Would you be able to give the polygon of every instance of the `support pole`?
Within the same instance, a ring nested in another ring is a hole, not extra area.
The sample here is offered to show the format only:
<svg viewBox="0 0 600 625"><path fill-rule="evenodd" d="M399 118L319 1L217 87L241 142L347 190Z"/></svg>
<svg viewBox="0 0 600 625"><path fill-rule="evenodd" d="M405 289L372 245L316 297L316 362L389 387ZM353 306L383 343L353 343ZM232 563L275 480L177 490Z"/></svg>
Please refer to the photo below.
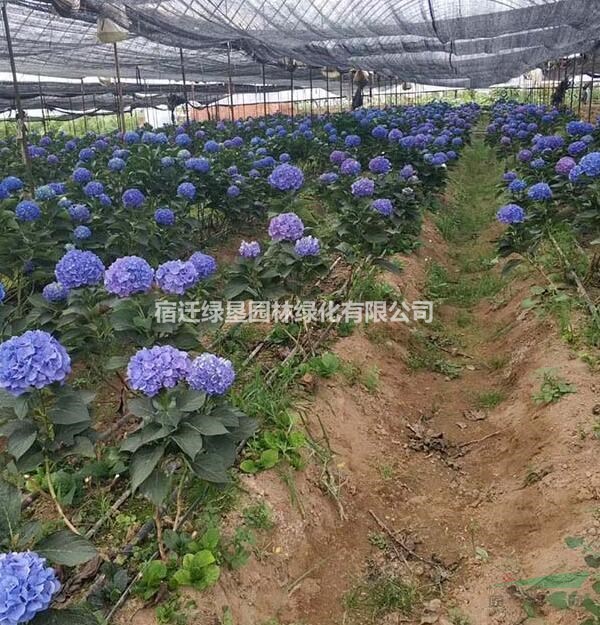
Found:
<svg viewBox="0 0 600 625"><path fill-rule="evenodd" d="M585 60L585 57L582 57L581 69L580 74L580 80L578 96L578 105L577 109L578 113L577 112L579 118L581 111L583 84L583 80Z"/></svg>
<svg viewBox="0 0 600 625"><path fill-rule="evenodd" d="M594 79L596 60L596 49L594 49L593 54L592 60L591 79L590 88L588 98L589 98L588 109L588 122L591 122L592 110L593 97L594 83Z"/></svg>
<svg viewBox="0 0 600 625"><path fill-rule="evenodd" d="M342 106L343 98L343 83L342 74L341 70L337 70L339 71L339 88L340 108L340 114L343 110L343 104Z"/></svg>
<svg viewBox="0 0 600 625"><path fill-rule="evenodd" d="M40 109L44 134L47 134L48 132L44 110L44 101L43 94L41 86L41 78L38 74L38 89L40 104Z"/></svg>
<svg viewBox="0 0 600 625"><path fill-rule="evenodd" d="M182 72L183 89L185 101L185 111L187 124L189 125L190 121L189 112L188 95L186 79L184 60L183 51L181 47L179 49L180 54L181 74Z"/></svg>
<svg viewBox="0 0 600 625"><path fill-rule="evenodd" d="M571 84L570 107L571 111L573 109L573 105L575 88L575 84L576 66L577 58L575 58L573 64L572 79Z"/></svg>
<svg viewBox="0 0 600 625"><path fill-rule="evenodd" d="M88 129L88 126L86 114L86 104L84 86L83 77L81 80L81 85L82 105L82 109L84 125L84 129L87 134Z"/></svg>
<svg viewBox="0 0 600 625"><path fill-rule="evenodd" d="M292 64L290 71L290 80L291 114L291 120L292 126L293 128L294 120L294 68Z"/></svg>
<svg viewBox="0 0 600 625"><path fill-rule="evenodd" d="M227 47L228 74L228 85L229 91L230 107L231 121L234 122L234 115L233 92L232 67L231 64L231 46L229 41Z"/></svg>
<svg viewBox="0 0 600 625"><path fill-rule="evenodd" d="M266 88L265 67L265 63L262 63L262 77L263 99L263 114L266 119L267 116L267 95Z"/></svg>
<svg viewBox="0 0 600 625"><path fill-rule="evenodd" d="M327 98L326 100L327 112L328 116L330 114L329 87L329 71L326 67L326 83Z"/></svg>
<svg viewBox="0 0 600 625"><path fill-rule="evenodd" d="M312 120L314 116L313 109L314 102L313 91L313 84L312 67L309 67L309 77L310 99L310 114L311 120Z"/></svg>
<svg viewBox="0 0 600 625"><path fill-rule="evenodd" d="M117 111L120 131L124 133L125 131L125 122L123 102L123 96L120 72L120 67L118 53L117 43L114 41L113 46L115 63L117 84Z"/></svg>
<svg viewBox="0 0 600 625"><path fill-rule="evenodd" d="M16 67L12 44L12 41L6 6L6 0L2 0L1 11L6 38L15 96L18 117L17 124L17 139L20 144L23 162L25 166L29 183L33 188L33 182L31 168L31 162L29 156L28 147L27 130L25 120L25 114L22 105L18 84Z"/></svg>

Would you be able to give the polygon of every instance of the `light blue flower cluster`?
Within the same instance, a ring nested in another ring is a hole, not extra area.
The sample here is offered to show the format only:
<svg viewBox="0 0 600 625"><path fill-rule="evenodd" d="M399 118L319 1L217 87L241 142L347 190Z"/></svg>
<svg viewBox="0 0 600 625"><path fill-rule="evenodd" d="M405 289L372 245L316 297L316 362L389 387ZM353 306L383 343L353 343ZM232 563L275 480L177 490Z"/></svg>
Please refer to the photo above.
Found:
<svg viewBox="0 0 600 625"><path fill-rule="evenodd" d="M511 224L520 223L524 221L525 217L525 213L522 207L518 205L514 204L507 204L499 209L496 216L499 222L506 224Z"/></svg>
<svg viewBox="0 0 600 625"><path fill-rule="evenodd" d="M42 296L47 302L55 303L63 301L67 299L69 291L65 286L57 282L52 282L45 286L42 291Z"/></svg>
<svg viewBox="0 0 600 625"><path fill-rule="evenodd" d="M109 293L122 297L127 297L137 293L146 293L151 289L154 278L154 271L147 261L140 257L136 256L126 256L118 259L113 262L106 271L104 278L104 286Z"/></svg>
<svg viewBox="0 0 600 625"><path fill-rule="evenodd" d="M239 255L244 258L252 259L258 257L261 253L261 249L260 245L257 241L245 242L247 241L242 241L239 248Z"/></svg>
<svg viewBox="0 0 600 625"><path fill-rule="evenodd" d="M195 252L189 259L189 261L195 268L198 275L198 279L201 280L206 279L212 275L217 271L217 265L216 260L212 256L199 252Z"/></svg>
<svg viewBox="0 0 600 625"><path fill-rule="evenodd" d="M178 186L177 190L177 194L179 197L189 201L194 201L196 194L196 187L191 183L187 182L183 182Z"/></svg>
<svg viewBox="0 0 600 625"><path fill-rule="evenodd" d="M295 241L302 236L305 228L301 219L293 212L284 213L272 218L269 224L268 231L269 235L273 241Z"/></svg>
<svg viewBox="0 0 600 625"><path fill-rule="evenodd" d="M155 276L157 284L162 291L168 294L182 295L196 284L199 278L198 272L195 266L191 261L171 260L160 265L156 271Z"/></svg>
<svg viewBox="0 0 600 625"><path fill-rule="evenodd" d="M375 185L374 181L368 178L363 177L355 181L351 186L351 191L354 196L360 198L373 196Z"/></svg>
<svg viewBox="0 0 600 625"><path fill-rule="evenodd" d="M295 166L285 163L276 167L270 175L268 179L269 184L274 188L281 191L296 191L300 189L304 182L304 176L302 171Z"/></svg>
<svg viewBox="0 0 600 625"><path fill-rule="evenodd" d="M320 242L318 238L309 235L301 238L296 241L294 248L297 255L301 257L315 256L319 255L320 251Z"/></svg>
<svg viewBox="0 0 600 625"><path fill-rule="evenodd" d="M173 388L189 374L191 364L188 354L169 345L141 349L130 359L127 370L127 379L131 388L140 392L149 397L153 397L163 389Z"/></svg>
<svg viewBox="0 0 600 625"><path fill-rule="evenodd" d="M0 344L0 387L16 397L34 388L40 389L56 382L63 384L71 370L71 362L69 356L63 346L48 333L40 330L33 330L12 338Z"/></svg>
<svg viewBox="0 0 600 625"><path fill-rule="evenodd" d="M600 152L591 152L582 158L579 164L585 174L590 177L595 178L600 176Z"/></svg>
<svg viewBox="0 0 600 625"><path fill-rule="evenodd" d="M174 225L176 220L175 213L171 209L164 207L157 209L154 214L154 217L157 224L165 227Z"/></svg>
<svg viewBox="0 0 600 625"><path fill-rule="evenodd" d="M86 286L93 286L99 284L103 277L105 268L100 258L90 251L70 250L58 262L55 269L55 275L59 283L70 289Z"/></svg>
<svg viewBox="0 0 600 625"><path fill-rule="evenodd" d="M379 198L374 200L371 205L372 209L384 216L390 216L393 212L393 205L391 200L386 198Z"/></svg>
<svg viewBox="0 0 600 625"><path fill-rule="evenodd" d="M235 380L235 371L232 363L228 360L210 353L204 353L192 361L186 380L192 389L203 392L211 396L219 396L225 394L233 384Z"/></svg>

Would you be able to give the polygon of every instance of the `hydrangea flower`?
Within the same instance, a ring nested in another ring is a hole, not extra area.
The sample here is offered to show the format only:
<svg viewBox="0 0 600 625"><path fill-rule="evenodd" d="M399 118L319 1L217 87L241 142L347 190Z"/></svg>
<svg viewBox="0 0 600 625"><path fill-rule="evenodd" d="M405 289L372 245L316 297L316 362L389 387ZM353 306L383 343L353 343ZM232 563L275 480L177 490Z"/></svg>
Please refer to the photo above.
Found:
<svg viewBox="0 0 600 625"><path fill-rule="evenodd" d="M354 176L360 173L362 168L360 164L357 160L349 158L343 161L340 167L340 172L344 175L350 175Z"/></svg>
<svg viewBox="0 0 600 625"><path fill-rule="evenodd" d="M83 148L79 153L79 159L84 162L90 161L94 158L95 154L94 150L91 148Z"/></svg>
<svg viewBox="0 0 600 625"><path fill-rule="evenodd" d="M317 256L320 252L320 242L318 238L309 235L301 238L296 241L294 248L297 255L301 257L312 256Z"/></svg>
<svg viewBox="0 0 600 625"><path fill-rule="evenodd" d="M145 201L145 197L143 193L137 189L134 188L125 190L122 196L123 205L127 208L131 208L135 209L141 207Z"/></svg>
<svg viewBox="0 0 600 625"><path fill-rule="evenodd" d="M92 232L90 228L84 225L79 225L74 229L73 234L74 238L78 240L85 240L91 238Z"/></svg>
<svg viewBox="0 0 600 625"><path fill-rule="evenodd" d="M281 191L296 191L300 189L304 182L304 174L300 169L292 165L285 163L276 167L270 175L268 179L269 184L274 188Z"/></svg>
<svg viewBox="0 0 600 625"><path fill-rule="evenodd" d="M522 162L528 162L532 159L533 155L531 151L527 149L524 149L519 151L517 155L517 159Z"/></svg>
<svg viewBox="0 0 600 625"><path fill-rule="evenodd" d="M182 295L197 283L199 278L198 272L194 264L190 261L172 260L161 264L158 268L155 276L157 284L162 291L168 294Z"/></svg>
<svg viewBox="0 0 600 625"><path fill-rule="evenodd" d="M231 362L224 358L209 353L205 353L192 361L191 366L186 378L188 383L192 389L203 392L210 396L219 396L225 394L233 384L235 379L235 371Z"/></svg>
<svg viewBox="0 0 600 625"><path fill-rule="evenodd" d="M338 166L342 164L348 157L346 152L339 150L333 150L330 154L329 159L331 163Z"/></svg>
<svg viewBox="0 0 600 625"><path fill-rule="evenodd" d="M57 382L62 384L71 371L71 361L64 347L48 333L40 330L33 330L12 338L0 344L0 387L14 396L18 396L33 388L40 389ZM0 574L0 589L3 580Z"/></svg>
<svg viewBox="0 0 600 625"><path fill-rule="evenodd" d="M161 226L173 226L176 220L175 214L170 208L162 207L164 208L159 208L155 211L154 216L156 223Z"/></svg>
<svg viewBox="0 0 600 625"><path fill-rule="evenodd" d="M190 158L185 161L185 167L190 170L200 173L207 173L211 170L211 165L210 161L205 158Z"/></svg>
<svg viewBox="0 0 600 625"><path fill-rule="evenodd" d="M387 130L384 126L378 125L373 128L371 132L372 137L379 140L386 139L388 135L388 131Z"/></svg>
<svg viewBox="0 0 600 625"><path fill-rule="evenodd" d="M206 141L203 148L205 152L210 153L215 153L219 151L220 150L220 146L219 145L216 141L212 140L207 140L209 141Z"/></svg>
<svg viewBox="0 0 600 625"><path fill-rule="evenodd" d="M586 175L583 169L580 165L577 165L573 168L572 168L568 175L570 182L574 184L578 183L582 181L582 176Z"/></svg>
<svg viewBox="0 0 600 625"><path fill-rule="evenodd" d="M571 170L577 165L575 161L572 157L564 156L556 163L555 168L556 173L560 175L568 175Z"/></svg>
<svg viewBox="0 0 600 625"><path fill-rule="evenodd" d="M90 210L86 205L82 204L76 204L68 207L67 209L70 216L73 221L77 223L84 223L89 221L91 217Z"/></svg>
<svg viewBox="0 0 600 625"><path fill-rule="evenodd" d="M583 170L586 175L594 178L600 176L600 152L592 152L580 159L579 165Z"/></svg>
<svg viewBox="0 0 600 625"><path fill-rule="evenodd" d="M5 625L17 625L31 622L38 613L46 611L51 605L53 598L60 589L61 585L53 568L46 565L46 560L35 553L30 552L12 552L0 554L0 624Z"/></svg>
<svg viewBox="0 0 600 625"><path fill-rule="evenodd" d="M417 173L413 166L410 164L406 164L400 171L400 177L404 179L405 180L407 180L413 176Z"/></svg>
<svg viewBox="0 0 600 625"><path fill-rule="evenodd" d="M2 180L2 183L9 193L13 193L19 191L23 188L24 184L22 180L15 176L8 176Z"/></svg>
<svg viewBox="0 0 600 625"><path fill-rule="evenodd" d="M333 172L326 172L322 174L321 174L318 179L320 183L328 186L337 182L338 178L339 178L337 173Z"/></svg>
<svg viewBox="0 0 600 625"><path fill-rule="evenodd" d="M29 200L24 200L18 203L15 209L15 213L16 217L19 221L28 222L34 221L40 218L41 214L40 208L36 202Z"/></svg>
<svg viewBox="0 0 600 625"><path fill-rule="evenodd" d="M233 198L237 197L239 196L241 192L240 188L236 185L230 185L228 188L226 193L228 197Z"/></svg>
<svg viewBox="0 0 600 625"><path fill-rule="evenodd" d="M517 173L513 171L506 171L503 175L502 177L505 182L510 182L514 180L518 177Z"/></svg>
<svg viewBox="0 0 600 625"><path fill-rule="evenodd" d="M295 241L302 237L305 227L299 216L292 212L288 212L279 215L272 218L269 224L268 231L269 235L273 241Z"/></svg>
<svg viewBox="0 0 600 625"><path fill-rule="evenodd" d="M190 362L188 354L169 345L141 349L130 359L127 370L127 379L131 388L140 392L149 397L153 397L163 389L173 388L188 375L190 368Z"/></svg>
<svg viewBox="0 0 600 625"><path fill-rule="evenodd" d="M54 303L66 300L70 291L63 285L57 282L52 282L45 286L42 291L42 296L45 300L49 302Z"/></svg>
<svg viewBox="0 0 600 625"><path fill-rule="evenodd" d="M137 293L146 293L151 289L154 278L154 271L147 261L140 257L136 256L126 256L118 259L113 262L106 271L104 278L104 285L107 292L122 297L127 297Z"/></svg>
<svg viewBox="0 0 600 625"><path fill-rule="evenodd" d="M35 194L35 199L38 201L47 201L52 199L56 196L56 192L54 190L50 185L45 185L36 189Z"/></svg>
<svg viewBox="0 0 600 625"><path fill-rule="evenodd" d="M524 221L525 217L525 213L522 207L518 205L514 204L509 204L500 208L497 213L497 217L498 221L505 224L509 224L520 223Z"/></svg>
<svg viewBox="0 0 600 625"><path fill-rule="evenodd" d="M182 133L183 134L178 134L175 139L175 143L178 147L182 147L183 148L187 147L192 143L192 139L186 134Z"/></svg>
<svg viewBox="0 0 600 625"><path fill-rule="evenodd" d="M104 187L102 183L98 181L91 181L86 184L84 188L84 192L87 197L92 198L102 195L104 191Z"/></svg>
<svg viewBox="0 0 600 625"><path fill-rule="evenodd" d="M195 252L190 258L189 260L194 266L198 274L198 279L206 279L215 273L217 269L217 265L216 260L212 256L199 252Z"/></svg>
<svg viewBox="0 0 600 625"><path fill-rule="evenodd" d="M541 158L537 158L532 160L530 164L533 169L539 170L544 168L546 164L545 160Z"/></svg>
<svg viewBox="0 0 600 625"><path fill-rule="evenodd" d="M261 249L260 245L257 241L245 242L247 241L242 241L239 248L239 255L244 258L252 259L258 257L261 253Z"/></svg>
<svg viewBox="0 0 600 625"><path fill-rule="evenodd" d="M548 200L552 199L553 195L552 191L550 187L547 183L542 182L534 184L530 187L527 194L529 198L535 201L541 201Z"/></svg>
<svg viewBox="0 0 600 625"><path fill-rule="evenodd" d="M81 167L77 167L73 172L72 176L72 180L76 183L82 185L87 183L91 181L93 176L91 172L87 168Z"/></svg>
<svg viewBox="0 0 600 625"><path fill-rule="evenodd" d="M0 303L2 303L5 299L6 295L6 291L3 283L0 282Z"/></svg>
<svg viewBox="0 0 600 625"><path fill-rule="evenodd" d="M512 193L519 193L525 190L528 186L526 181L518 178L516 178L510 182L508 186L508 190Z"/></svg>
<svg viewBox="0 0 600 625"><path fill-rule="evenodd" d="M103 277L105 268L100 258L90 251L70 250L58 262L55 269L55 275L59 283L70 289L86 286L93 286L99 284Z"/></svg>
<svg viewBox="0 0 600 625"><path fill-rule="evenodd" d="M140 137L137 132L133 131L126 131L123 136L123 140L126 144L131 145L135 144L136 143L140 140Z"/></svg>
<svg viewBox="0 0 600 625"><path fill-rule="evenodd" d="M369 161L368 167L370 171L375 174L386 174L390 172L392 168L391 162L386 158L382 156L377 156Z"/></svg>
<svg viewBox="0 0 600 625"><path fill-rule="evenodd" d="M352 134L346 136L345 141L345 146L348 148L352 148L360 146L361 142L361 140L360 136Z"/></svg>
<svg viewBox="0 0 600 625"><path fill-rule="evenodd" d="M196 194L196 187L191 183L187 182L183 182L178 186L177 191L177 195L181 198L185 199L189 201L194 201Z"/></svg>
<svg viewBox="0 0 600 625"><path fill-rule="evenodd" d="M372 209L384 216L390 216L393 212L393 205L391 200L386 198L379 198L374 200L371 205Z"/></svg>
<svg viewBox="0 0 600 625"><path fill-rule="evenodd" d="M173 157L167 156L166 157L162 157L160 162L162 167L167 168L171 167L175 164L175 160Z"/></svg>
<svg viewBox="0 0 600 625"><path fill-rule="evenodd" d="M568 146L567 150L570 156L575 156L581 154L587 150L587 144L583 141L579 140L572 143Z"/></svg>
<svg viewBox="0 0 600 625"><path fill-rule="evenodd" d="M369 197L373 195L375 187L374 181L368 178L360 178L351 185L351 191L354 196L359 198L364 197Z"/></svg>
<svg viewBox="0 0 600 625"><path fill-rule="evenodd" d="M124 170L126 166L126 161L121 158L115 157L108 160L108 167L110 171L116 172L120 172Z"/></svg>

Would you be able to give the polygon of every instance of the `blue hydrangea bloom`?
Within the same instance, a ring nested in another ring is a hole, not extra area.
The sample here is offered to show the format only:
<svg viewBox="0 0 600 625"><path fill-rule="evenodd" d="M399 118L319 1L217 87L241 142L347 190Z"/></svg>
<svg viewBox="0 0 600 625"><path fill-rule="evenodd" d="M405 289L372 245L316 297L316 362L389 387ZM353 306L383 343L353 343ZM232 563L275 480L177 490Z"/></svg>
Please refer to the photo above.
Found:
<svg viewBox="0 0 600 625"><path fill-rule="evenodd" d="M84 225L79 225L74 229L73 234L75 239L80 240L85 240L90 238L92 234L90 228Z"/></svg>
<svg viewBox="0 0 600 625"><path fill-rule="evenodd" d="M1 303L5 300L6 296L6 291L4 286L0 281L0 303Z"/></svg>
<svg viewBox="0 0 600 625"><path fill-rule="evenodd" d="M593 124L587 122L579 121L571 121L567 123L566 128L567 133L572 136L580 136L588 134L593 132L594 128Z"/></svg>
<svg viewBox="0 0 600 625"><path fill-rule="evenodd" d="M518 177L517 173L513 171L508 171L504 173L502 177L504 181L509 182L510 182L514 180Z"/></svg>
<svg viewBox="0 0 600 625"><path fill-rule="evenodd" d="M594 178L600 176L600 152L592 152L580 159L579 165L583 170L587 176Z"/></svg>
<svg viewBox="0 0 600 625"><path fill-rule="evenodd" d="M196 194L196 187L191 183L187 182L183 182L178 186L177 191L177 195L181 198L185 199L189 201L194 201Z"/></svg>
<svg viewBox="0 0 600 625"><path fill-rule="evenodd" d="M571 169L568 176L570 182L574 184L582 182L582 178L585 174L584 169L579 165L577 165Z"/></svg>
<svg viewBox="0 0 600 625"><path fill-rule="evenodd" d="M258 257L261 253L261 249L260 245L257 241L245 242L247 241L242 241L239 248L239 255L244 258L252 259Z"/></svg>
<svg viewBox="0 0 600 625"><path fill-rule="evenodd" d="M291 161L291 156L287 153L281 153L279 157L279 161L282 163L287 163Z"/></svg>
<svg viewBox="0 0 600 625"><path fill-rule="evenodd" d="M140 140L140 137L137 132L133 131L126 131L123 136L123 140L126 144L131 145L135 144L136 143Z"/></svg>
<svg viewBox="0 0 600 625"><path fill-rule="evenodd" d="M36 202L29 200L24 200L16 205L15 211L16 217L19 221L28 222L34 221L40 218L41 214L40 208Z"/></svg>
<svg viewBox="0 0 600 625"><path fill-rule="evenodd" d="M190 362L188 354L169 345L141 349L130 359L127 370L127 379L131 389L142 392L145 396L153 397L163 389L173 388L186 377L190 370Z"/></svg>
<svg viewBox="0 0 600 625"><path fill-rule="evenodd" d="M182 147L183 148L187 147L192 143L192 139L186 134L182 133L182 134L177 135L175 139L175 143L178 147Z"/></svg>
<svg viewBox="0 0 600 625"><path fill-rule="evenodd" d="M162 167L167 168L171 167L175 164L175 160L173 157L165 156L167 157L162 157L160 162Z"/></svg>
<svg viewBox="0 0 600 625"><path fill-rule="evenodd" d="M235 185L230 185L227 190L227 193L226 191L228 197L233 198L237 197L240 195L241 191L239 187Z"/></svg>
<svg viewBox="0 0 600 625"><path fill-rule="evenodd" d="M104 285L107 292L122 297L127 297L137 293L146 293L151 289L154 278L154 271L147 261L140 257L136 256L126 256L118 259L113 262L106 271L104 278Z"/></svg>
<svg viewBox="0 0 600 625"><path fill-rule="evenodd" d="M91 181L84 186L84 192L87 197L92 198L102 195L104 191L104 187L102 183L97 181Z"/></svg>
<svg viewBox="0 0 600 625"><path fill-rule="evenodd" d="M568 153L572 156L576 156L581 154L587 150L587 144L583 141L575 141L569 145L567 149Z"/></svg>
<svg viewBox="0 0 600 625"><path fill-rule="evenodd" d="M83 148L79 153L79 159L84 162L90 161L94 158L95 154L94 150L91 148Z"/></svg>
<svg viewBox="0 0 600 625"><path fill-rule="evenodd" d="M546 164L545 160L541 158L536 158L531 161L530 166L534 169L539 170L544 168Z"/></svg>
<svg viewBox="0 0 600 625"><path fill-rule="evenodd" d="M566 156L558 160L555 166L555 170L557 174L566 176L576 165L575 161L572 157Z"/></svg>
<svg viewBox="0 0 600 625"><path fill-rule="evenodd" d="M387 130L384 126L379 125L377 126L376 126L372 129L371 134L374 138L379 140L386 139L388 135L388 131Z"/></svg>
<svg viewBox="0 0 600 625"><path fill-rule="evenodd" d="M209 160L205 158L190 158L185 161L185 167L190 170L200 173L208 173L211 168L211 164Z"/></svg>
<svg viewBox="0 0 600 625"><path fill-rule="evenodd" d="M219 151L220 150L220 146L219 145L216 141L212 140L207 140L209 141L206 141L203 148L205 152L210 153L215 153Z"/></svg>
<svg viewBox="0 0 600 625"><path fill-rule="evenodd" d="M340 167L340 172L344 175L350 175L354 176L360 173L362 168L360 164L357 160L349 158L351 159L345 159L342 163Z"/></svg>
<svg viewBox="0 0 600 625"><path fill-rule="evenodd" d="M92 173L87 169L83 167L79 167L74 170L72 175L72 179L75 183L83 185L91 181L92 179Z"/></svg>
<svg viewBox="0 0 600 625"><path fill-rule="evenodd" d="M322 174L321 174L318 179L321 184L328 185L334 184L338 179L339 178L337 173L333 172L326 172Z"/></svg>
<svg viewBox="0 0 600 625"><path fill-rule="evenodd" d="M269 235L273 241L295 241L302 237L305 227L299 216L292 212L283 213L272 218L269 224L268 231Z"/></svg>
<svg viewBox="0 0 600 625"><path fill-rule="evenodd" d="M104 193L99 196L98 197L97 199L102 206L104 207L108 207L112 206L112 199L105 193Z"/></svg>
<svg viewBox="0 0 600 625"><path fill-rule="evenodd" d="M320 242L318 238L309 235L301 238L296 241L294 248L297 255L301 257L312 256L317 256L320 252Z"/></svg>
<svg viewBox="0 0 600 625"><path fill-rule="evenodd" d="M89 221L91 217L90 209L86 205L82 204L69 205L67 209L72 220L77 223L85 223Z"/></svg>
<svg viewBox="0 0 600 625"><path fill-rule="evenodd" d="M498 221L505 224L509 224L520 223L524 221L525 217L525 213L522 207L518 205L514 204L509 204L500 208L497 213L497 217Z"/></svg>
<svg viewBox="0 0 600 625"><path fill-rule="evenodd" d="M527 193L528 197L533 200L538 201L550 200L553 196L552 190L548 184L543 182L534 184L530 187Z"/></svg>
<svg viewBox="0 0 600 625"><path fill-rule="evenodd" d="M67 189L66 188L66 184L62 182L52 182L47 185L52 189L52 190L56 196L65 194Z"/></svg>
<svg viewBox="0 0 600 625"><path fill-rule="evenodd" d="M348 148L352 148L360 146L361 142L361 140L360 136L352 134L346 136L345 141L345 146Z"/></svg>
<svg viewBox="0 0 600 625"><path fill-rule="evenodd" d="M9 195L10 195L8 190L3 183L0 182L0 200L3 200L9 197Z"/></svg>
<svg viewBox="0 0 600 625"><path fill-rule="evenodd" d="M163 208L159 208L155 211L154 216L156 223L161 226L170 226L174 225L176 219L175 214L171 209L164 207Z"/></svg>
<svg viewBox="0 0 600 625"><path fill-rule="evenodd" d="M19 191L23 188L24 184L21 179L15 176L8 176L2 180L2 183L8 191L9 193L13 193Z"/></svg>
<svg viewBox="0 0 600 625"><path fill-rule="evenodd" d="M521 179L517 178L510 182L508 186L508 190L512 193L519 193L523 191L528 187L527 182Z"/></svg>
<svg viewBox="0 0 600 625"><path fill-rule="evenodd" d="M191 366L186 378L188 383L192 389L203 392L210 396L219 396L225 394L233 384L235 380L235 370L230 360L209 353L205 353L192 361Z"/></svg>
<svg viewBox="0 0 600 625"><path fill-rule="evenodd" d="M390 216L393 212L393 205L391 200L386 198L379 198L374 200L371 205L372 209L385 216Z"/></svg>
<svg viewBox="0 0 600 625"><path fill-rule="evenodd" d="M134 188L125 190L122 196L122 201L125 208L131 208L135 209L139 208L143 205L145 201L145 197L143 193L137 189Z"/></svg>
<svg viewBox="0 0 600 625"><path fill-rule="evenodd" d="M168 294L182 295L196 284L199 278L197 269L193 263L189 261L174 260L163 263L159 266L155 276L157 284L162 291Z"/></svg>
<svg viewBox="0 0 600 625"><path fill-rule="evenodd" d="M517 155L518 160L522 162L528 162L532 159L533 155L531 151L527 149L524 149L519 151Z"/></svg>
<svg viewBox="0 0 600 625"><path fill-rule="evenodd" d="M12 338L0 344L0 387L14 396L18 396L33 388L40 389L56 382L63 383L71 370L71 361L64 347L48 333L40 330L33 330ZM2 579L0 575L0 588L2 583Z"/></svg>
<svg viewBox="0 0 600 625"><path fill-rule="evenodd" d="M371 172L377 174L386 174L390 172L392 168L391 162L386 158L382 156L377 156L369 161L368 167Z"/></svg>
<svg viewBox="0 0 600 625"><path fill-rule="evenodd" d="M46 301L54 303L66 300L70 291L63 285L57 282L52 282L45 286L42 291L42 296Z"/></svg>
<svg viewBox="0 0 600 625"><path fill-rule="evenodd" d="M413 176L417 173L413 166L409 164L403 167L400 171L400 177L406 180L407 180Z"/></svg>
<svg viewBox="0 0 600 625"><path fill-rule="evenodd" d="M188 259L194 266L198 275L198 279L206 279L215 273L217 269L217 265L216 260L211 256L200 252L196 252Z"/></svg>
<svg viewBox="0 0 600 625"><path fill-rule="evenodd" d="M268 181L272 187L281 191L296 191L300 189L304 182L304 174L300 169L292 165L285 163L276 167L270 175Z"/></svg>
<svg viewBox="0 0 600 625"><path fill-rule="evenodd" d="M38 613L46 611L51 605L53 598L60 589L61 585L54 570L46 564L46 560L35 553L30 552L12 552L0 554L0 624L5 625L17 625L31 622Z"/></svg>
<svg viewBox="0 0 600 625"><path fill-rule="evenodd" d="M49 185L45 185L36 189L35 194L35 199L39 201L46 201L55 198L56 194L53 188Z"/></svg>
<svg viewBox="0 0 600 625"><path fill-rule="evenodd" d="M368 178L363 177L355 181L351 186L351 191L354 196L360 198L365 197L369 197L373 195L375 187L374 181Z"/></svg>
<svg viewBox="0 0 600 625"><path fill-rule="evenodd" d="M126 161L121 158L115 157L108 160L108 167L111 171L116 172L120 172L124 170L126 166Z"/></svg>
<svg viewBox="0 0 600 625"><path fill-rule="evenodd" d="M70 289L79 287L96 285L100 283L103 277L105 268L100 258L90 251L70 250L58 262L55 269L55 275L59 283Z"/></svg>
<svg viewBox="0 0 600 625"><path fill-rule="evenodd" d="M329 159L331 163L338 166L342 164L348 157L347 153L343 151L339 150L333 150L330 154Z"/></svg>

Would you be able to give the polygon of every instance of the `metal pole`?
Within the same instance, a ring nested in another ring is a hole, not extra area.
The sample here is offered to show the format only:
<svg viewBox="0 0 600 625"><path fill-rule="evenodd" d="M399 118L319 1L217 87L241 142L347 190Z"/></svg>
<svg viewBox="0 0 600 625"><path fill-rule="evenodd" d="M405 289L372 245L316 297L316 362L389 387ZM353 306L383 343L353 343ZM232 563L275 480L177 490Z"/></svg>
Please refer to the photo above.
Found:
<svg viewBox="0 0 600 625"><path fill-rule="evenodd" d="M267 115L267 94L266 90L265 71L265 65L266 64L262 63L262 77L263 99L263 113L265 118Z"/></svg>
<svg viewBox="0 0 600 625"><path fill-rule="evenodd" d="M292 126L293 128L294 120L294 70L293 65L290 71L290 80L291 114L291 120Z"/></svg>
<svg viewBox="0 0 600 625"><path fill-rule="evenodd" d="M232 70L231 67L231 46L229 41L227 47L228 74L229 93L230 105L231 121L234 122L234 115L233 92Z"/></svg>
<svg viewBox="0 0 600 625"><path fill-rule="evenodd" d="M592 77L590 87L590 91L588 97L589 97L588 112L588 122L591 122L592 110L593 95L594 83L595 65L596 59L596 50L594 49L592 60L592 64L591 77Z"/></svg>
<svg viewBox="0 0 600 625"><path fill-rule="evenodd" d="M343 100L343 91L342 74L341 70L337 70L339 71L339 88L340 108L340 114L343 110L342 102Z"/></svg>
<svg viewBox="0 0 600 625"><path fill-rule="evenodd" d="M41 78L38 74L38 90L40 102L40 108L43 128L44 130L44 134L47 134L48 131L47 128L46 120L44 112L44 100L41 85Z"/></svg>
<svg viewBox="0 0 600 625"><path fill-rule="evenodd" d="M313 110L314 99L313 92L313 84L312 67L309 67L309 77L310 99L310 116L312 121L314 115Z"/></svg>
<svg viewBox="0 0 600 625"><path fill-rule="evenodd" d="M329 116L330 112L330 106L329 97L330 99L329 92L329 72L327 68L326 69L326 85L327 97L326 101L327 113Z"/></svg>
<svg viewBox="0 0 600 625"><path fill-rule="evenodd" d="M581 105L583 85L583 80L585 60L585 58L582 54L582 59L580 77L580 81L578 97L578 117L580 116L581 112Z"/></svg>
<svg viewBox="0 0 600 625"><path fill-rule="evenodd" d="M85 111L86 111L86 106L85 95L83 77L81 80L82 108L84 124L84 129L87 134L88 128L87 119Z"/></svg>
<svg viewBox="0 0 600 625"><path fill-rule="evenodd" d="M187 124L189 125L190 121L189 113L188 96L185 69L183 51L181 47L179 49L180 55L180 59L181 69L183 84L183 89L185 101L185 111Z"/></svg>
<svg viewBox="0 0 600 625"><path fill-rule="evenodd" d="M572 82L571 86L570 107L571 111L573 108L573 102L574 98L575 84L576 66L577 58L575 58L573 62Z"/></svg>
<svg viewBox="0 0 600 625"><path fill-rule="evenodd" d="M22 158L26 168L30 184L33 186L31 168L31 164L27 147L28 143L24 112L20 96L14 55L6 5L6 0L3 0L1 9L8 50L15 96L15 101L18 113L17 130L17 139L21 146Z"/></svg>
<svg viewBox="0 0 600 625"><path fill-rule="evenodd" d="M121 132L125 132L125 121L123 105L123 97L120 73L120 69L117 44L115 41L113 45L115 63L117 84L117 112L119 124L119 128Z"/></svg>

